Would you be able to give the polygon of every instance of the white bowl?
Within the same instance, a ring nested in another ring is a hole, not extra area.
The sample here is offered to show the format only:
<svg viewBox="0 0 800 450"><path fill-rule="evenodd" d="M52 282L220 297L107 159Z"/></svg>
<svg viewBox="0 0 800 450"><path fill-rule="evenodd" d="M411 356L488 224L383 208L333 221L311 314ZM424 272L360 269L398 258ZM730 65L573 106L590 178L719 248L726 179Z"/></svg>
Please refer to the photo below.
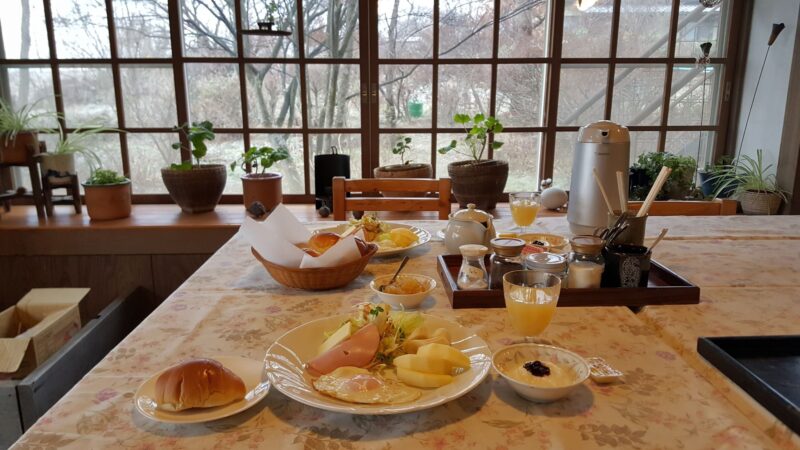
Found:
<svg viewBox="0 0 800 450"><path fill-rule="evenodd" d="M568 395L588 378L590 374L589 366L582 357L572 352L555 346L527 343L506 346L493 354L492 364L494 368L520 396L533 402L546 403L556 401ZM558 364L563 367L569 368L574 375L574 379L570 383L557 387L545 387L537 386L511 378L508 374L511 369L527 362L538 360L547 360Z"/></svg>
<svg viewBox="0 0 800 450"><path fill-rule="evenodd" d="M401 307L405 309L413 309L418 307L428 296L437 285L436 281L433 278L422 275L410 274L400 274L399 277L409 277L417 279L422 284L428 286L428 289L422 292L414 294L391 294L379 291L380 286L389 282L394 274L376 277L370 284L370 287L378 296L381 301L396 307Z"/></svg>

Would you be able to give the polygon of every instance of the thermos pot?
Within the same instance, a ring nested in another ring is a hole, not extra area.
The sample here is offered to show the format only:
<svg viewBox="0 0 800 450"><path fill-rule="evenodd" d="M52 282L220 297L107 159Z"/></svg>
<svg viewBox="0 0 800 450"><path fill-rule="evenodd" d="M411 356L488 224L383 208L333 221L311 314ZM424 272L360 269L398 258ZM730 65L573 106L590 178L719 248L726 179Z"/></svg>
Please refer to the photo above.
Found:
<svg viewBox="0 0 800 450"><path fill-rule="evenodd" d="M579 131L574 153L568 207L568 220L571 232L577 235L593 233L596 228L608 226L608 210L593 176L593 170L596 169L614 209L621 210L617 187L616 171L622 171L627 202L630 149L630 140L628 128L610 121L602 120L582 127Z"/></svg>

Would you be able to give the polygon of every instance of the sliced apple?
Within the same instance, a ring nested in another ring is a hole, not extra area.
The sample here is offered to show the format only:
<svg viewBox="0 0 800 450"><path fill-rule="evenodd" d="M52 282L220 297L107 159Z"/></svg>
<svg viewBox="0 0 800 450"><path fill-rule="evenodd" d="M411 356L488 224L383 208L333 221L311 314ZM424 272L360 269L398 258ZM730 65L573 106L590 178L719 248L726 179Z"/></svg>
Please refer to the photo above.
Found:
<svg viewBox="0 0 800 450"><path fill-rule="evenodd" d="M397 367L409 370L432 374L450 375L452 371L453 365L449 362L445 360L428 358L412 354L407 354L395 358L392 363Z"/></svg>
<svg viewBox="0 0 800 450"><path fill-rule="evenodd" d="M435 374L425 373L400 367L396 367L398 379L404 383L411 386L423 388L437 388L453 382L453 377L450 375Z"/></svg>
<svg viewBox="0 0 800 450"><path fill-rule="evenodd" d="M349 338L352 334L352 327L349 320L338 329L323 342L318 349L318 355L322 354Z"/></svg>
<svg viewBox="0 0 800 450"><path fill-rule="evenodd" d="M418 348L417 355L427 358L443 360L450 362L455 367L466 369L470 367L470 362L469 358L457 349L448 345L437 343L429 343Z"/></svg>

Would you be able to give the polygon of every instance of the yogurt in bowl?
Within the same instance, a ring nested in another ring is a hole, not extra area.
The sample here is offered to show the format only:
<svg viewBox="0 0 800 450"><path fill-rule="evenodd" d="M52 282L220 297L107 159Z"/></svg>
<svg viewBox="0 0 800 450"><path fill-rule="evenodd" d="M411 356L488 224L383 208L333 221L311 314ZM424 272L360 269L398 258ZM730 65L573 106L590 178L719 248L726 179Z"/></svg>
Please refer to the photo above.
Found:
<svg viewBox="0 0 800 450"><path fill-rule="evenodd" d="M531 401L543 403L559 400L569 394L589 377L590 373L589 367L582 357L572 352L558 347L540 344L524 343L505 347L494 353L493 360L493 367L509 384L519 395Z"/></svg>

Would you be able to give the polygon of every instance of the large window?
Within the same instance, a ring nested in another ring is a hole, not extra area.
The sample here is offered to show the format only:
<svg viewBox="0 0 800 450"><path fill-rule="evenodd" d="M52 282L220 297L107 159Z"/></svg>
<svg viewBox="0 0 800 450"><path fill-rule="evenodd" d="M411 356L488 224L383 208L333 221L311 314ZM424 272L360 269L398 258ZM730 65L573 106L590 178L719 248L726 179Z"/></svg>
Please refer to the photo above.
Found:
<svg viewBox="0 0 800 450"><path fill-rule="evenodd" d="M128 173L140 200L167 201L159 169L184 157L170 147L180 138L171 128L186 121L211 120L219 133L208 154L211 162L230 162L248 145L286 145L292 156L276 168L284 174L284 190L291 200L309 200L313 194L313 156L335 148L351 156L353 177L369 176L375 166L396 162L390 150L399 135L412 137L412 160L432 163L438 176L446 176L447 164L456 157L435 152L461 132L451 118L456 112L492 114L504 123L503 148L493 156L510 161L509 191L536 189L543 178L553 178L556 185L568 186L574 145L579 126L605 117L630 127L632 161L643 152L662 151L698 156L701 165L724 148L728 114L727 95L732 78L729 24L738 19L741 1L726 0L708 9L695 0L582 0L447 0L277 0L276 28L291 31L290 36L266 36L247 33L268 15L268 0L11 0L3 7L0 64L0 92L16 106L34 103L37 110L59 112L67 130L98 122L127 131L98 136L92 144L108 166ZM236 201L241 189L237 174L230 174L226 200ZM702 42L712 42L710 63L696 64ZM80 176L85 179L89 168L80 165Z"/></svg>

